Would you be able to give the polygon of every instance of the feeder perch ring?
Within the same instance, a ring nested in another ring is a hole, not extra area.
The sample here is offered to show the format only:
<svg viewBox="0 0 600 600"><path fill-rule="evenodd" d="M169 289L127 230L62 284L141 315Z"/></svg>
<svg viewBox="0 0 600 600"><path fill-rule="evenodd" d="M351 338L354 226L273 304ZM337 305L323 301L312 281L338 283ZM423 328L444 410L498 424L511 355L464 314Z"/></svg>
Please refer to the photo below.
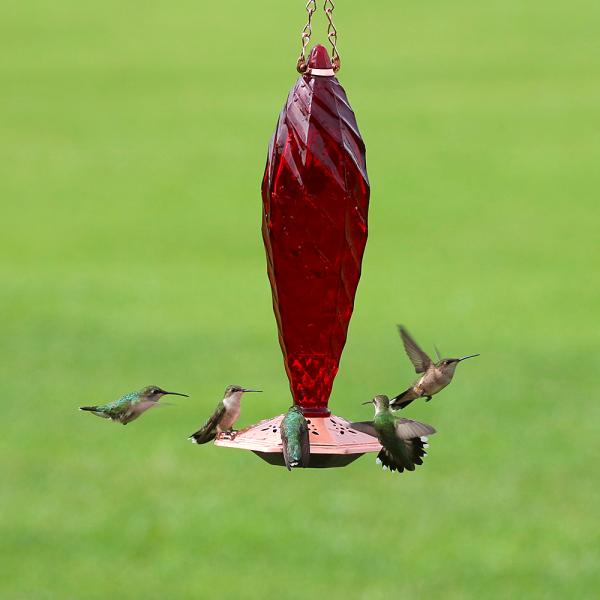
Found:
<svg viewBox="0 0 600 600"><path fill-rule="evenodd" d="M310 468L322 468L346 466L364 454L381 451L381 446L376 438L352 428L350 422L334 414L327 417L307 417L310 443ZM280 435L280 425L284 415L278 415L236 432L232 436L229 432L219 433L214 443L218 446L250 450L271 465L285 466L282 451L282 443Z"/></svg>

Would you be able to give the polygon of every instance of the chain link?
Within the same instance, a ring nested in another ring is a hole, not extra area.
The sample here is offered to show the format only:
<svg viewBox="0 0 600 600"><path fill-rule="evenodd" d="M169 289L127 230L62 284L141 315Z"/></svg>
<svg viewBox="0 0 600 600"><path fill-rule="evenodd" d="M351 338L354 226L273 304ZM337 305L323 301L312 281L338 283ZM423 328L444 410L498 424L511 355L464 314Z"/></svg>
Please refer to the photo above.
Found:
<svg viewBox="0 0 600 600"><path fill-rule="evenodd" d="M337 47L337 30L333 21L333 11L335 7L333 0L325 0L324 5L324 10L328 20L328 39L332 47L332 64L334 72L338 72L341 66L341 62Z"/></svg>
<svg viewBox="0 0 600 600"><path fill-rule="evenodd" d="M306 6L306 10L308 14L308 20L301 33L301 41L302 45L300 55L297 62L297 69L299 73L303 73L307 70L306 53L306 49L309 43L312 32L312 18L317 9L316 0L308 0Z"/></svg>
<svg viewBox="0 0 600 600"><path fill-rule="evenodd" d="M308 14L308 20L301 33L301 50L300 55L297 61L297 69L299 73L305 73L307 69L306 52L312 33L312 18L317 9L317 0L308 0L306 6L306 10ZM333 12L335 8L333 0L324 0L324 11L328 20L327 36L332 48L331 58L334 72L339 71L341 64L340 57L337 48L337 30L333 21Z"/></svg>

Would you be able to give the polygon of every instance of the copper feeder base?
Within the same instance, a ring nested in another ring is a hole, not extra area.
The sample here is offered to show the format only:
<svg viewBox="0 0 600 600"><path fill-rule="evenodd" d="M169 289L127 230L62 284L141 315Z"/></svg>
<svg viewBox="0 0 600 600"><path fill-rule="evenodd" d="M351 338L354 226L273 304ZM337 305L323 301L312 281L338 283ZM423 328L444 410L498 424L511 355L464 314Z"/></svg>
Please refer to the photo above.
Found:
<svg viewBox="0 0 600 600"><path fill-rule="evenodd" d="M332 415L326 417L313 417L307 418L310 440L310 459L309 468L325 468L346 466L364 454L370 452L379 452L381 446L376 438L351 428L350 422L338 416ZM236 432L226 432L218 434L214 445L254 451L253 452L271 465L284 466L280 433L280 423L285 415L279 415Z"/></svg>

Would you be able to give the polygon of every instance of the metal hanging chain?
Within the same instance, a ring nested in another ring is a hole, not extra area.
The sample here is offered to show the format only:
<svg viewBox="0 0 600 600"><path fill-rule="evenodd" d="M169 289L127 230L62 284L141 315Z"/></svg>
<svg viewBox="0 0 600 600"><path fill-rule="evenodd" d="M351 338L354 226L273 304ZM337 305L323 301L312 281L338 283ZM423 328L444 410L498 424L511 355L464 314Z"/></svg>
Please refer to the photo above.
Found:
<svg viewBox="0 0 600 600"><path fill-rule="evenodd" d="M307 70L306 53L306 49L309 43L312 32L312 18L317 9L316 0L308 0L306 6L306 10L308 14L308 21L301 33L301 44L302 42L301 52L297 62L297 69L299 73L303 73Z"/></svg>
<svg viewBox="0 0 600 600"><path fill-rule="evenodd" d="M316 0L308 0L306 6L306 10L308 14L308 20L301 33L301 51L297 63L297 69L299 73L305 73L307 69L306 52L312 33L312 18L317 9ZM332 47L331 59L334 72L339 71L341 64L340 57L337 48L337 30L333 21L333 11L335 7L333 0L324 0L324 11L327 17L328 21L327 37Z"/></svg>
<svg viewBox="0 0 600 600"><path fill-rule="evenodd" d="M332 64L334 72L338 72L341 66L341 62L337 47L337 30L333 21L333 11L335 7L333 0L325 0L324 5L324 10L328 20L328 28L327 32L329 41L332 47L332 55L331 53Z"/></svg>

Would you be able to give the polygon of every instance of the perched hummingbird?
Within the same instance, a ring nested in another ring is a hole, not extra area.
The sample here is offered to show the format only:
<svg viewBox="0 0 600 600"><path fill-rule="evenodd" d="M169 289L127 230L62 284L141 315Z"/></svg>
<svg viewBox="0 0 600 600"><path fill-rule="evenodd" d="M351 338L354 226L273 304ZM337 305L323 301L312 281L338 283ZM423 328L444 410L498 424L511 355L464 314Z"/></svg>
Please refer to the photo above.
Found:
<svg viewBox="0 0 600 600"><path fill-rule="evenodd" d="M362 404L373 404L375 408L375 416L373 421L359 422L350 424L352 428L377 437L382 446L381 450L378 455L378 462L392 471L397 470L402 473L406 469L413 472L415 465L422 465L422 458L426 456L427 436L437 432L432 426L416 421L395 416L390 409L390 402L388 397L384 395L377 395L370 401Z"/></svg>
<svg viewBox="0 0 600 600"><path fill-rule="evenodd" d="M150 408L157 405L160 399L165 395L176 395L188 397L186 394L166 391L157 386L148 386L138 391L132 392L123 396L117 400L103 405L79 407L83 411L89 411L97 416L117 421L125 425L139 417L143 413Z"/></svg>
<svg viewBox="0 0 600 600"><path fill-rule="evenodd" d="M281 423L280 429L285 465L290 472L293 467L308 467L310 456L310 446L308 425L299 406L291 406Z"/></svg>
<svg viewBox="0 0 600 600"><path fill-rule="evenodd" d="M415 369L416 373L424 373L412 386L402 393L392 398L390 405L393 410L404 408L417 398L424 397L428 401L452 381L456 367L461 361L480 355L478 354L470 355L459 358L442 358L436 347L438 362L434 363L430 358L418 345L403 326L398 326L405 350Z"/></svg>
<svg viewBox="0 0 600 600"><path fill-rule="evenodd" d="M188 438L194 443L199 444L204 444L214 439L218 433L226 431L232 431L235 422L239 416L240 412L240 403L242 395L247 392L261 392L261 390L246 389L236 385L230 385L225 389L224 398L217 405L215 411L202 427Z"/></svg>

